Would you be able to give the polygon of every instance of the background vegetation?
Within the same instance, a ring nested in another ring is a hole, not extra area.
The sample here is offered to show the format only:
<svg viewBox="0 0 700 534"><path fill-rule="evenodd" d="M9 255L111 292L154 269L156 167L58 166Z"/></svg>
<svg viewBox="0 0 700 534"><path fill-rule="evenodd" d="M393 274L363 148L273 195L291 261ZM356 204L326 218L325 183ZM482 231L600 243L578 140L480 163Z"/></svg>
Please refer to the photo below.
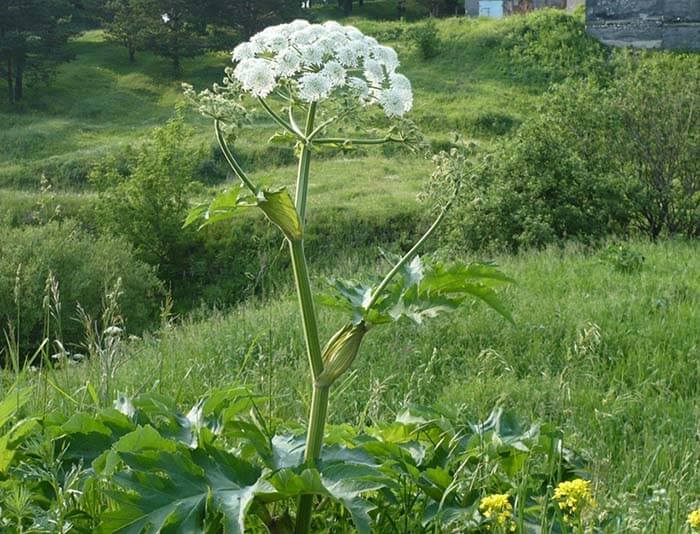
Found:
<svg viewBox="0 0 700 534"><path fill-rule="evenodd" d="M596 522L616 532L682 531L688 510L700 500L698 436L700 367L697 339L700 304L700 214L699 61L698 55L611 51L585 35L580 17L549 10L499 21L450 18L422 20L427 13L452 14L448 3L408 2L401 21L394 1L354 3L348 22L396 48L416 94L412 118L425 135L428 156L451 150L467 181L443 236L430 252L438 256L496 260L518 283L506 293L517 323L512 327L478 306L467 314L431 325L419 336L408 326L367 339L367 349L349 378L334 391L332 422L356 430L388 424L409 403L436 406L456 428L486 418L495 404L511 408L529 421L545 421L562 430L567 445L581 453L600 505ZM164 14L182 8L183 26L149 28L129 17L162 11L158 2L127 0L86 6L51 52L0 41L0 58L28 62L48 76L28 77L18 98L14 77L9 101L0 108L0 317L5 334L3 387L30 383L38 393L25 403L22 414L93 412L111 405L115 393L169 395L179 407L190 405L212 388L243 384L259 396L262 416L292 430L306 415L310 392L300 390L303 350L297 327L288 266L278 253L281 243L265 221L252 216L196 233L179 229L188 205L231 183L213 142L210 125L182 106L181 80L203 89L219 79L233 43L256 30L253 20L274 21L268 6L234 24L211 6L194 14L183 0ZM378 243L400 252L426 227L426 202L437 197L430 158L387 148L317 154L312 176L308 252L317 289L331 273L358 276L378 272ZM234 146L264 185L292 185L294 155L266 141L276 129L258 114ZM347 5L332 2L304 13L320 20L346 17ZM333 311L323 311L324 336L341 323ZM17 488L1 482L0 499L4 510ZM159 31L187 46L164 50L153 43L166 41ZM138 29L130 61L129 29ZM111 325L120 328L114 339L102 333ZM21 21L16 34L32 42ZM78 302L92 321L79 320ZM30 505L50 509L45 498Z"/></svg>

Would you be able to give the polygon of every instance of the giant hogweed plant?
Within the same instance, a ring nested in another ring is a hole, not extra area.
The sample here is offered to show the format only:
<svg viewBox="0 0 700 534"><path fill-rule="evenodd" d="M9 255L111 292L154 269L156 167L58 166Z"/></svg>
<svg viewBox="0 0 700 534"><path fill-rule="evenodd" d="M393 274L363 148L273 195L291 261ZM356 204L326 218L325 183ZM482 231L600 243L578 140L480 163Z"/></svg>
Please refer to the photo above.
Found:
<svg viewBox="0 0 700 534"><path fill-rule="evenodd" d="M414 144L418 138L415 128L403 116L412 109L413 97L410 80L398 72L399 62L396 52L355 28L331 22L320 25L299 21L267 28L235 48L232 55L235 66L226 69L223 84L197 94L190 86L185 86L186 93L204 114L213 118L216 137L228 165L240 181L240 185L193 209L185 224L207 225L229 219L245 208L259 208L280 230L288 243L309 365L312 396L302 463L312 478L321 458L330 388L351 366L360 351L362 340L374 328L406 319L420 325L425 320L453 310L471 296L482 300L510 320L508 312L499 300L495 288L510 279L489 264L451 265L423 261L416 252L438 227L459 188L458 174L451 168L436 171L444 179L445 173L454 179L432 225L407 253L400 257L384 254L393 265L377 284L338 279L331 281L331 293L314 300L304 248L304 241L312 154L325 147L351 148L359 145ZM250 117L249 102L256 102L281 130L274 137L275 141L293 143L299 160L294 199L285 187L263 188L242 167L229 141ZM322 346L317 320L316 301L345 310L348 322ZM385 115L382 133L352 136L342 133L359 122L362 112L370 113L374 106ZM314 496L309 492L300 497L296 514L296 532L309 532ZM357 518L358 529L365 522ZM375 489L371 483L365 489Z"/></svg>

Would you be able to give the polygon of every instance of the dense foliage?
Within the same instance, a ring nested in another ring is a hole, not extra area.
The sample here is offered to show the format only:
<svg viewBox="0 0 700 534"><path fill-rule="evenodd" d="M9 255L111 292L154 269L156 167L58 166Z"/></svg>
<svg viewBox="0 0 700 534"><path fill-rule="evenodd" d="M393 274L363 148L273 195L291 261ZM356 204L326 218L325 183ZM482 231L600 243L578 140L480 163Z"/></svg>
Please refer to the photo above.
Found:
<svg viewBox="0 0 700 534"><path fill-rule="evenodd" d="M9 103L19 102L23 97L25 79L45 81L52 75L57 65L72 58L65 46L69 38L77 33L79 28L70 22L76 13L77 5L71 0L4 0L0 6L0 74L7 82Z"/></svg>
<svg viewBox="0 0 700 534"><path fill-rule="evenodd" d="M506 21L510 27L501 44L501 54L510 63L509 73L518 79L545 83L560 82L572 77L605 76L608 72L607 59L611 50L586 33L583 17L570 15L560 10L548 9L536 11L526 17L515 16Z"/></svg>
<svg viewBox="0 0 700 534"><path fill-rule="evenodd" d="M96 317L101 312L104 293L113 290L118 279L121 279L118 303L126 326L130 332L139 333L153 324L162 292L161 285L152 269L135 258L131 246L123 238L107 237L96 239L79 228L75 222L53 223L42 226L12 229L0 228L0 319L3 325L2 330L14 339L12 346L19 350L18 357L29 355L46 337L51 345L45 348L52 354L58 351L52 340L58 340L71 351L83 341L84 327L77 321L79 304L88 316Z"/></svg>
<svg viewBox="0 0 700 534"><path fill-rule="evenodd" d="M492 150L463 161L463 172L469 183L462 191L462 202L458 217L453 222L452 244L476 249L494 248L515 249L532 246L538 247L572 238L590 242L607 236L641 232L655 239L662 233L697 236L700 222L700 166L700 119L694 111L700 102L700 65L696 56L644 55L618 57L614 78L605 83L592 79L566 82L554 88L541 105L539 115L523 124L511 137L499 141Z"/></svg>
<svg viewBox="0 0 700 534"><path fill-rule="evenodd" d="M42 418L16 418L32 392L26 389L11 392L0 405L0 423L9 429L0 439L0 475L11 477L0 487L1 526L11 532L44 531L54 526L62 531L139 532L145 530L187 532L292 532L289 508L299 496L312 493L323 497L312 532L326 531L328 523L343 531L415 533L446 529L469 530L517 526L554 528L567 517L588 524L594 519L592 507L582 499L576 512L559 507L551 489L561 482L581 476L581 460L563 444L563 436L553 428L525 425L511 413L496 409L481 423L450 419L441 412L416 405L406 407L391 424L368 427L360 433L347 426L331 426L318 468L300 466L305 438L279 421L264 420L258 406L259 397L240 387L211 392L185 414L172 399L155 393L117 399L113 408L88 410L68 416L55 414ZM495 494L506 501L499 507L493 502Z"/></svg>

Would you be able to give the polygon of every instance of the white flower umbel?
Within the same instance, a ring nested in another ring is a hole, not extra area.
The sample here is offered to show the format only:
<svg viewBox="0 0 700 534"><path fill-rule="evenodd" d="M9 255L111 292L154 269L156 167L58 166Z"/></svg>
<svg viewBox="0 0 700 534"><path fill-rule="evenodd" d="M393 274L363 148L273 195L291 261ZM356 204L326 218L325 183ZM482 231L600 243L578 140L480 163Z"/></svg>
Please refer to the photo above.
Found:
<svg viewBox="0 0 700 534"><path fill-rule="evenodd" d="M322 73L307 73L302 76L299 81L299 96L303 101L310 102L317 102L325 98L330 94L332 87L330 79Z"/></svg>
<svg viewBox="0 0 700 534"><path fill-rule="evenodd" d="M388 117L400 117L412 108L412 86L406 77L396 72L399 62L396 52L390 47L379 45L375 38L366 36L356 28L332 22L321 24L311 24L301 19L287 24L269 27L235 48L231 56L236 67L226 75L245 92L263 98L279 89L292 98L304 102L318 102L336 95L350 98L362 105L378 104Z"/></svg>
<svg viewBox="0 0 700 534"><path fill-rule="evenodd" d="M234 71L234 75L241 84L243 90L249 92L255 96L262 97L268 96L274 89L276 85L275 76L272 64L264 59L253 58L244 60L240 62Z"/></svg>

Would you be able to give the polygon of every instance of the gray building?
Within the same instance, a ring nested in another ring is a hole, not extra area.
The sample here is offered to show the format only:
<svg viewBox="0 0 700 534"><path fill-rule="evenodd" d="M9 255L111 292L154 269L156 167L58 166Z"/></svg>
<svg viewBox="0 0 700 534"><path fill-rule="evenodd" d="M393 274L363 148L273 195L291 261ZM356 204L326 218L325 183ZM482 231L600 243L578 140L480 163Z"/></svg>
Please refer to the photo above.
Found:
<svg viewBox="0 0 700 534"><path fill-rule="evenodd" d="M615 46L631 46L641 48L659 48L700 50L700 0L586 0L586 13L587 31L604 43Z"/></svg>

